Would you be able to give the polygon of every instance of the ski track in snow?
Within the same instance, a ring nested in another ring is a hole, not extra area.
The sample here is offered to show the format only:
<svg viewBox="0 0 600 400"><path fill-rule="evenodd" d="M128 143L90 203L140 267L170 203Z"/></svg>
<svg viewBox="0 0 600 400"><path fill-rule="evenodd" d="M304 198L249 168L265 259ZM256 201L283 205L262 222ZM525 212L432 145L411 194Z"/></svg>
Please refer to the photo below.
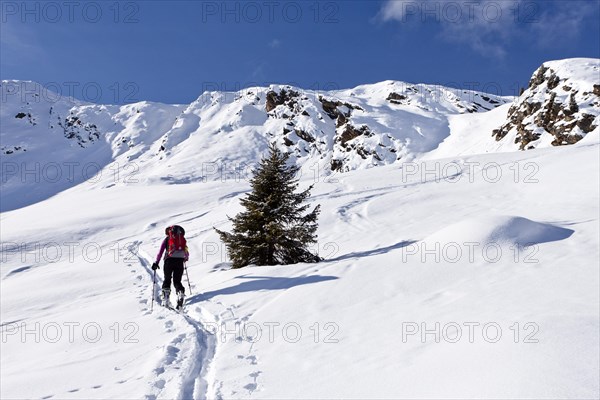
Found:
<svg viewBox="0 0 600 400"><path fill-rule="evenodd" d="M217 314L213 315L198 306L195 310L201 313L203 321L210 320L211 323L220 326L225 323L242 324L248 321L257 310L240 317L236 313L237 305L233 304L227 305L220 301L206 298L201 294L200 299L215 305L220 309ZM258 366L258 357L254 354L253 343L246 353L236 355L239 362L245 362L252 367L253 371L247 375L247 382L237 383L246 391L240 394L245 397L250 395L259 388L258 378L263 372L255 366ZM209 392L214 395L208 398L222 399L224 395L222 393L223 382L218 381L212 375L213 371L209 370L208 372L211 376L210 382L213 382L213 389ZM237 336L234 340L242 342L246 339ZM215 358L218 347L212 347L216 350L212 357ZM275 300L275 299L263 305L264 308ZM213 335L209 335L216 341L218 338ZM237 392L232 392L231 395L237 395Z"/></svg>
<svg viewBox="0 0 600 400"><path fill-rule="evenodd" d="M64 238L99 241L112 230L120 232L116 242L129 244L117 291L137 300L121 314L121 302L101 309L97 304L112 296L114 283L97 282L99 289L74 294L87 305L98 308L98 319L114 312L119 318L137 316L148 329L142 348L126 347L117 364L111 358L114 346L76 347L71 357L58 346L39 351L34 346L5 348L3 355L3 398L109 398L130 397L150 399L297 398L297 380L310 383L300 389L305 398L568 398L598 398L598 346L597 290L598 222L598 189L588 182L598 181L597 129L573 147L518 152L510 135L498 143L489 133L506 122L508 105L478 116L435 101L422 102L423 95L411 96L417 102L408 106L390 105L386 97L398 84L385 82L330 94L365 108L364 114L354 110L353 122L373 127L386 144L391 140L412 140L398 162L369 172L370 160L333 151L334 122L320 123L314 115L323 108L317 100L309 101L310 116L296 126L326 140L309 155L298 156L299 165L307 167L320 156L311 202L323 204L319 236L325 245L322 264L265 270L273 273L230 271L223 258L213 258L197 272L216 272L187 298L186 315L163 308L159 298L163 270L157 270L153 296L152 256L138 249L159 246L162 238L154 235L173 220L186 225L192 247L217 239L212 227L228 227L227 214L249 190L248 182L235 182L227 169L199 171L198 159L230 165L255 161L285 122L278 109L273 118L264 115L265 97L256 103L234 101L221 94L183 106L138 103L123 107L79 105L72 110L85 120L98 112L107 138L78 154L65 147L60 129L40 142L36 131L46 126L40 118L35 128L14 115L21 110L40 116L47 113L47 102L11 103L5 110L8 138L32 140L31 152L10 156L26 164L63 156L63 161L94 161L108 173L110 162L135 161L142 166L138 183L116 180L111 172L97 183L73 181L64 184L3 186L3 202L9 211L2 219L13 242ZM410 318L428 324L446 320L533 322L541 326L541 342L532 347L509 344L464 343L448 346L414 341L400 345L394 329ZM31 296L45 302L28 302L20 283L36 293L51 289L61 275L48 264L13 262L2 269L3 300L10 300L0 331L20 322L44 322L44 314L56 319L74 306L53 292ZM498 238L530 241L541 237L539 261L516 263L512 254L496 263L462 262L443 269L411 257L400 263L402 249L411 244L493 243ZM237 323L290 320L311 323L320 318L340 324L341 343L334 348L317 342L284 347L280 338L274 343L250 343L247 332L233 335L214 328ZM327 271L341 280L329 290L304 285L312 275ZM338 155L353 171L320 175ZM596 83L598 61L585 61L595 69L576 78ZM572 239L565 228L555 236L546 224L563 227L578 224ZM237 279L264 278L261 285L239 286ZM86 225L75 232L55 228L65 220L73 225ZM52 118L71 113L71 105L60 103ZM27 397L28 382L36 382L43 391ZM116 210L103 206L117 198L127 200ZM28 362L38 357L43 370L35 371ZM490 183L497 169L506 179ZM95 190L103 204L84 193ZM70 313L83 323L88 314ZM111 245L101 246L108 253L115 241L111 234ZM156 153L161 140L167 151ZM190 193L195 201L180 198Z"/></svg>
<svg viewBox="0 0 600 400"><path fill-rule="evenodd" d="M203 313L201 307L196 307L191 315L177 312L163 308L159 297L160 289L163 280L160 273L156 273L156 282L152 295L154 299L154 307L152 311L146 297L152 283L154 272L151 268L150 256L139 249L140 241L131 244L127 251L137 257L139 265L146 274L145 284L139 284L138 298L144 315L157 315L158 320L164 320L164 327L166 332L176 334L170 342L159 350L162 354L152 370L145 375L149 386L144 398L148 400L155 400L165 398L190 399L201 399L212 398L217 399L221 397L213 388L218 385L211 373L210 365L215 353L216 342L213 336L205 328L200 319ZM129 262L127 265L138 280L142 281L144 276L140 275L137 267Z"/></svg>

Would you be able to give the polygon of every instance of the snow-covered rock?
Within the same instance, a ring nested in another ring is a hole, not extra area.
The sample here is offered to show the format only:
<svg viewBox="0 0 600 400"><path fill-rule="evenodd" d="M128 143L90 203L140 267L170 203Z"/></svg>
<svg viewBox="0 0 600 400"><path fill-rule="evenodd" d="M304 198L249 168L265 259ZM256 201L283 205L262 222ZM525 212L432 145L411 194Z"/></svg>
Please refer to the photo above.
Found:
<svg viewBox="0 0 600 400"><path fill-rule="evenodd" d="M565 60L546 62L534 73L527 88L508 110L507 122L492 132L496 140L511 141L521 150L542 147L566 145L576 143L592 132L597 136L600 129L600 59L569 59Z"/></svg>
<svg viewBox="0 0 600 400"><path fill-rule="evenodd" d="M284 86L246 89L238 93L208 92L187 106L142 102L123 106L87 104L70 99L52 101L44 95L22 97L6 92L22 83L3 82L0 138L5 149L2 153L0 294L1 370L0 398L144 398L148 399L235 398L264 399L299 398L422 398L473 399L524 398L599 398L599 200L600 146L591 133L574 145L521 152L508 138L496 142L490 133L503 122L510 107L504 99L436 87L387 82L336 92L317 93ZM256 161L271 140L291 152L298 165L350 172L333 176L301 174L300 187L314 185L312 201L322 206L316 249L323 263L228 269L227 253L213 228L231 229L229 217L241 211L240 200L251 186L235 169ZM150 270L167 226L176 223L185 226L190 252L186 316L158 306L158 296L163 270ZM419 162L404 162L420 155Z"/></svg>
<svg viewBox="0 0 600 400"><path fill-rule="evenodd" d="M325 175L411 161L418 158L445 157L574 143L581 139L593 142L600 132L598 86L599 60L573 59L546 63L534 76L529 89L510 107L511 98L439 86L388 81L343 90L325 91L306 90L284 85L246 88L237 92L205 92L191 104L169 105L145 101L121 106L92 104L61 96L31 81L2 81L0 86L3 105L1 111L0 153L4 161L0 185L3 192L1 211L34 203L87 180L95 174L111 169L98 178L97 184L104 187L115 184L150 183L173 184L225 179L246 176L271 142L292 155L291 159L308 174ZM54 179L58 164L60 176L49 185L39 185L39 177ZM125 179L109 183L117 172Z"/></svg>

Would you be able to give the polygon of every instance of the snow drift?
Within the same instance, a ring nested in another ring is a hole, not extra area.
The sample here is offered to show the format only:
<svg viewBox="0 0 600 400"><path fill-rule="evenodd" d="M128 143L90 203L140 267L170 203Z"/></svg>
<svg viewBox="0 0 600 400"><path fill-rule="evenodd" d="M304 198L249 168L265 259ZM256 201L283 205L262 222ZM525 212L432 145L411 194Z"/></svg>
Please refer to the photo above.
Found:
<svg viewBox="0 0 600 400"><path fill-rule="evenodd" d="M424 242L445 244L452 243L478 243L482 245L492 244L526 246L561 240L568 238L575 231L550 224L532 221L526 218L514 216L481 215L475 218L466 219L446 227L434 233L423 240Z"/></svg>

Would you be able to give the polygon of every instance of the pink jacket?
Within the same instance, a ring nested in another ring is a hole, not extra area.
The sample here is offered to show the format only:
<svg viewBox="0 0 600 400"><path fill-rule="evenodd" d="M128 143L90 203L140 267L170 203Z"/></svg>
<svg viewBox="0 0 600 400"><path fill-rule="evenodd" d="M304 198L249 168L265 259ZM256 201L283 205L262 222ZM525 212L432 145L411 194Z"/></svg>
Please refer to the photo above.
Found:
<svg viewBox="0 0 600 400"><path fill-rule="evenodd" d="M156 263L159 263L160 260L163 255L164 252L165 254L165 259L167 259L167 253L165 253L167 246L168 241L168 237L163 240L159 252L157 255L156 259ZM187 245L185 248L185 256L184 260L187 262L189 258L189 251Z"/></svg>

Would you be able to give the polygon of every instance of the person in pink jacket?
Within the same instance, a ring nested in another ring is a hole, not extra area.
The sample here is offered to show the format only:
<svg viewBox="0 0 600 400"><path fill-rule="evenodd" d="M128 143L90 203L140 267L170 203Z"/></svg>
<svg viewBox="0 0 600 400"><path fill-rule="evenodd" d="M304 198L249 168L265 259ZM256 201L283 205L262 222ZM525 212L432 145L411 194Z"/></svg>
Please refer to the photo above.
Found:
<svg viewBox="0 0 600 400"><path fill-rule="evenodd" d="M185 230L177 224L166 228L165 232L166 236L161 245L155 261L152 266L153 271L158 269L160 260L164 255L164 279L162 287L162 293L164 304L170 306L169 298L171 289L171 280L173 283L177 297L177 309L183 308L183 303L185 296L185 288L181 282L184 271L184 263L188 261L189 257L189 252L185 238Z"/></svg>

